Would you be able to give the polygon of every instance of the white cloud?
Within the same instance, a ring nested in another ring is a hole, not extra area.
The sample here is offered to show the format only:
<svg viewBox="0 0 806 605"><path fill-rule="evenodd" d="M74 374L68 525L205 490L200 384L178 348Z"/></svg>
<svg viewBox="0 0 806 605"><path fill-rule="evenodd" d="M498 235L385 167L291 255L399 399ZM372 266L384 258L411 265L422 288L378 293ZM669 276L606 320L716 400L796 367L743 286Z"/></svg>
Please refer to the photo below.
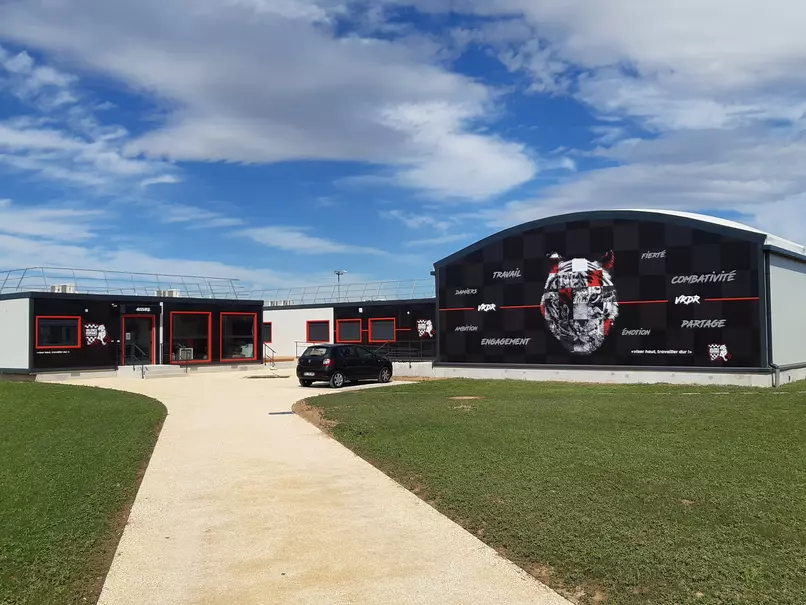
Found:
<svg viewBox="0 0 806 605"><path fill-rule="evenodd" d="M759 130L741 131L711 130L701 132L681 131L655 140L626 139L609 149L600 149L597 154L621 165L615 167L587 172L572 180L543 190L538 198L509 202L503 208L483 213L495 227L504 227L559 213L591 209L624 208L675 209L697 212L705 210L726 213L740 212L749 223L795 241L806 242L806 135L769 134Z"/></svg>
<svg viewBox="0 0 806 605"><path fill-rule="evenodd" d="M133 179L141 179L148 175L157 175L171 169L166 165L159 162L128 158L123 155L119 145L104 139L84 139L71 136L69 132L50 129L16 128L11 122L0 123L0 167L4 165L17 171L33 173L46 180L69 184L77 184L102 190L110 190L129 185Z"/></svg>
<svg viewBox="0 0 806 605"><path fill-rule="evenodd" d="M148 199L134 202L157 221L164 224L179 224L188 229L235 227L246 224L243 219L205 208L199 205L194 205Z"/></svg>
<svg viewBox="0 0 806 605"><path fill-rule="evenodd" d="M11 0L0 4L0 34L96 73L107 74L156 102L166 122L132 140L125 131L99 133L96 125L72 118L69 128L49 123L3 123L0 133L0 162L25 170L42 170L43 176L99 185L127 178L146 184L167 183L174 171L159 159L143 160L140 152L155 158L262 162L303 159L369 161L378 167L370 174L341 180L346 184L396 184L444 198L488 199L532 179L539 171L577 169L568 157L537 159L523 145L483 130L498 114L501 98L483 84L447 71L448 58L456 49L435 49L433 40L388 23L385 11L390 4L411 4L424 11L470 13L491 17L477 30L453 29L451 45L483 44L511 71L528 75L532 92L571 95L590 106L605 125L594 126L593 156L617 166L579 174L544 191L539 198L511 202L502 210L477 212L499 226L571 209L631 206L743 212L749 221L800 241L806 240L802 133L806 132L806 37L802 33L806 4L792 0L772 0L762 7L723 0L682 0L674 2L559 0L380 0L362 15L356 34L335 38L331 24L352 10L351 0L145 0L134 5L87 0L82 10L48 0ZM0 48L0 62L17 94L69 106L76 82L60 71L32 76L38 67L28 54L13 55ZM249 237L283 250L318 249L342 253L357 248L315 236L302 229L255 230ZM448 237L442 218L418 223ZM651 133L651 140L629 139L637 124ZM366 38L374 29L389 34L384 40ZM415 213L390 218L415 224ZM230 220L224 215L208 217L210 222ZM70 160L84 158L77 171Z"/></svg>
<svg viewBox="0 0 806 605"><path fill-rule="evenodd" d="M167 275L204 276L241 280L241 286L250 290L277 287L296 287L328 282L331 278L317 270L309 274L258 267L240 266L202 258L191 259L180 257L157 257L142 251L151 244L141 235L127 245L115 245L115 241L123 242L123 238L109 239L107 231L112 212L105 210L95 210L54 206L17 206L7 199L0 199L0 271L33 267L69 267L99 271L151 273ZM371 279L368 275L355 274L353 278ZM110 281L117 279L114 275L107 275ZM37 272L34 281L41 282ZM102 279L100 273L95 279Z"/></svg>
<svg viewBox="0 0 806 605"><path fill-rule="evenodd" d="M240 286L248 290L276 287L299 287L321 282L297 273L234 265L216 261L197 259L193 260L179 257L157 258L133 247L105 248L45 241L0 233L0 268L17 269L31 267L72 267L90 270L149 273L154 274L219 277L240 280ZM108 275L109 279L114 280L115 275Z"/></svg>
<svg viewBox="0 0 806 605"><path fill-rule="evenodd" d="M40 237L58 241L76 241L90 239L95 236L94 225L105 213L99 210L61 207L57 206L27 206L23 207L15 206L10 199L0 199L0 233L22 236Z"/></svg>
<svg viewBox="0 0 806 605"><path fill-rule="evenodd" d="M413 4L425 11L471 13L500 19L484 26L474 39L481 40L497 49L499 58L509 69L530 74L538 91L562 90L581 72L579 97L603 113L617 112L646 121L647 126L660 129L726 127L768 117L804 115L803 95L806 90L806 73L800 68L806 61L806 38L801 31L806 18L806 4L797 0L772 0L763 4L725 0L677 0L673 2L646 2L642 0L610 0L602 3L589 0L475 0L449 1L419 0L387 0L398 4ZM523 27L529 27L535 34L525 38Z"/></svg>
<svg viewBox="0 0 806 605"><path fill-rule="evenodd" d="M74 76L61 72L49 66L38 66L32 57L25 51L12 55L0 46L0 73L6 72L5 84L15 96L24 99L34 99L38 97L51 108L75 99L67 89L75 80ZM50 96L47 100L43 97L44 92L49 92Z"/></svg>
<svg viewBox="0 0 806 605"><path fill-rule="evenodd" d="M3 49L0 59L0 90L5 86L24 101L35 114L21 115L0 122L0 167L32 174L47 180L108 191L123 186L130 186L133 179L154 183L177 182L171 167L166 163L125 156L123 148L129 138L129 133L122 126L100 124L94 116L91 107L79 103L73 88L77 78L48 66L39 66L25 51L12 55Z"/></svg>
<svg viewBox="0 0 806 605"><path fill-rule="evenodd" d="M496 136L475 134L467 131L463 124L480 113L475 106L418 103L409 105L398 105L385 112L385 121L393 128L407 135L402 168L394 179L397 184L427 190L440 197L460 197L479 200L487 199L518 184L531 180L537 172L536 163L530 158L524 145L508 142Z"/></svg>
<svg viewBox="0 0 806 605"><path fill-rule="evenodd" d="M622 126L610 124L604 125L597 125L590 128L591 132L597 135L592 141L593 144L596 144L608 146L626 137L627 135L627 130Z"/></svg>
<svg viewBox="0 0 806 605"><path fill-rule="evenodd" d="M597 68L627 61L643 76L674 72L677 84L715 91L735 90L792 78L803 79L802 73L792 73L792 67L806 55L806 38L802 36L801 25L806 19L806 5L796 0L771 0L762 6L754 3L737 3L730 0L679 0L675 2L642 2L638 0L614 0L606 3L583 0L552 0L536 3L525 0L508 0L502 4L517 5L523 10L528 20L536 24L550 41L559 46L562 57L578 65Z"/></svg>
<svg viewBox="0 0 806 605"><path fill-rule="evenodd" d="M504 48L498 52L498 58L507 69L514 72L522 71L528 73L532 81L527 90L533 92L564 92L570 84L570 78L565 74L568 64L558 59L554 50L538 38L534 37L515 47Z"/></svg>
<svg viewBox="0 0 806 605"><path fill-rule="evenodd" d="M602 69L593 74L580 78L577 97L605 115L618 116L634 119L649 130L662 132L685 129L692 130L715 128L732 128L766 120L801 120L806 114L806 104L800 95L793 96L772 94L762 89L745 91L741 94L713 94L709 91L701 91L677 84L678 75L661 74L648 78L638 78L616 69ZM802 90L806 94L806 84Z"/></svg>
<svg viewBox="0 0 806 605"><path fill-rule="evenodd" d="M428 246L435 246L462 241L468 241L469 244L472 241L473 235L468 233L460 233L458 234L449 234L428 238L424 238L406 241L404 245L411 247Z"/></svg>
<svg viewBox="0 0 806 605"><path fill-rule="evenodd" d="M424 207L420 212L406 212L396 209L384 211L380 213L381 218L391 219L398 221L411 230L438 232L436 236L422 237L404 241L403 246L410 248L415 247L436 246L469 239L473 237L470 233L449 233L450 229L458 225L468 216L462 213L452 213L448 216L442 207Z"/></svg>
<svg viewBox="0 0 806 605"><path fill-rule="evenodd" d="M192 2L188 0L144 0L135 4L87 0L82 8L46 0L13 0L0 4L0 35L44 50L96 72L107 74L163 102L169 110L167 122L126 145L127 153L179 160L257 162L318 159L368 162L395 167L394 182L439 196L458 196L477 199L498 195L534 177L536 164L522 145L478 131L478 125L496 116L494 95L483 85L443 69L423 41L369 39L357 35L335 38L327 25L346 8L337 2L240 0Z"/></svg>
<svg viewBox="0 0 806 605"><path fill-rule="evenodd" d="M443 232L449 229L456 222L443 216L436 218L435 213L407 213L401 210L394 209L392 210L384 211L380 213L380 217L392 219L399 221L409 228L412 229L432 228Z"/></svg>
<svg viewBox="0 0 806 605"><path fill-rule="evenodd" d="M341 202L331 197L327 196L319 196L315 201L317 205L323 208L335 208L340 206Z"/></svg>
<svg viewBox="0 0 806 605"><path fill-rule="evenodd" d="M155 177L147 178L140 182L140 186L143 188L147 188L154 185L163 184L175 184L181 181L177 176L170 174L165 174Z"/></svg>
<svg viewBox="0 0 806 605"><path fill-rule="evenodd" d="M272 226L239 230L233 233L234 236L242 236L247 237L263 245L285 251L308 255L335 254L367 254L375 256L384 256L389 254L379 249L365 246L346 244L325 238L318 237L310 234L308 228L288 226L276 227Z"/></svg>
<svg viewBox="0 0 806 605"><path fill-rule="evenodd" d="M386 0L391 3L416 5L422 11L477 14L487 18L479 32L455 31L454 40L461 45L470 42L486 44L509 70L529 76L534 91L567 94L587 104L604 124L594 128L593 144L602 146L591 154L616 166L584 172L542 191L539 197L510 202L503 210L478 210L477 216L488 216L499 227L565 211L598 208L650 207L742 214L747 222L799 241L806 241L806 183L803 158L806 120L806 37L802 34L806 5L796 0L774 0L764 4L718 0L680 0L675 2L554 0ZM647 140L627 138L637 125L648 132Z"/></svg>
<svg viewBox="0 0 806 605"><path fill-rule="evenodd" d="M73 139L67 138L61 132L54 130L19 127L12 121L4 123L0 122L0 149L10 152L47 151L77 151L83 146L81 142Z"/></svg>

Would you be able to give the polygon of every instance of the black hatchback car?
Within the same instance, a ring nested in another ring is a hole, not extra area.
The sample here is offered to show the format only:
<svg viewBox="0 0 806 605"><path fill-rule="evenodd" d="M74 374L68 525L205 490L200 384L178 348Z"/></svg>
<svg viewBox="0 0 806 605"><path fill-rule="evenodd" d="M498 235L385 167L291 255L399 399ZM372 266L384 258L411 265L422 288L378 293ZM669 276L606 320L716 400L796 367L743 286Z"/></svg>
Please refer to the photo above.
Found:
<svg viewBox="0 0 806 605"><path fill-rule="evenodd" d="M306 348L298 361L296 372L301 386L310 387L313 382L322 381L328 382L333 388L341 388L347 382L357 382L363 380L376 380L382 383L388 383L392 377L392 364L387 358L361 346L342 344L316 344Z"/></svg>

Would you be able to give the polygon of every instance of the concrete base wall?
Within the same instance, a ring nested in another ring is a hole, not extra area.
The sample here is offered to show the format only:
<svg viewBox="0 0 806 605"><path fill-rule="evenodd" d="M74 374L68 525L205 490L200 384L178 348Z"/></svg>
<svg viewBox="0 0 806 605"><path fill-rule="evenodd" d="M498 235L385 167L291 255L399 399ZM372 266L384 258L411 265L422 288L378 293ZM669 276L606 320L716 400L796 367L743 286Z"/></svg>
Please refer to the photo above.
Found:
<svg viewBox="0 0 806 605"><path fill-rule="evenodd" d="M198 373L243 371L254 371L263 369L265 365L261 363L251 364L192 365L188 366L186 373L184 366L168 364L145 366L145 378L163 378L185 376L191 376ZM36 382L61 382L72 379L131 378L142 378L140 366L124 366L110 370L88 370L40 373L35 375Z"/></svg>
<svg viewBox="0 0 806 605"><path fill-rule="evenodd" d="M780 384L785 385L797 381L806 380L806 368L801 368L792 370L782 371L780 377Z"/></svg>
<svg viewBox="0 0 806 605"><path fill-rule="evenodd" d="M435 366L430 362L394 362L394 375L398 377L496 379L624 384L668 384L691 385L734 385L750 387L773 387L773 375L758 373L738 373L694 372L682 370L662 371L607 370L567 369L471 367L453 367ZM781 372L781 384L806 379L806 368Z"/></svg>
<svg viewBox="0 0 806 605"><path fill-rule="evenodd" d="M36 382L61 382L78 378L84 379L89 378L96 378L100 379L107 378L114 378L118 376L118 370L84 370L82 371L72 371L39 373L34 375Z"/></svg>

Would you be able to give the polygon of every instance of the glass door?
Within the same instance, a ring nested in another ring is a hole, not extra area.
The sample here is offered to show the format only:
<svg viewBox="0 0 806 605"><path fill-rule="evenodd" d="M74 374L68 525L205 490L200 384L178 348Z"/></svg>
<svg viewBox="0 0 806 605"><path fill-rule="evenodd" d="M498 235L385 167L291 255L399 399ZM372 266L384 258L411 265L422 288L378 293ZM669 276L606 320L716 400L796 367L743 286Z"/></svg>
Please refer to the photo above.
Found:
<svg viewBox="0 0 806 605"><path fill-rule="evenodd" d="M154 346L154 316L148 315L124 315L122 319L123 327L123 365L153 364Z"/></svg>

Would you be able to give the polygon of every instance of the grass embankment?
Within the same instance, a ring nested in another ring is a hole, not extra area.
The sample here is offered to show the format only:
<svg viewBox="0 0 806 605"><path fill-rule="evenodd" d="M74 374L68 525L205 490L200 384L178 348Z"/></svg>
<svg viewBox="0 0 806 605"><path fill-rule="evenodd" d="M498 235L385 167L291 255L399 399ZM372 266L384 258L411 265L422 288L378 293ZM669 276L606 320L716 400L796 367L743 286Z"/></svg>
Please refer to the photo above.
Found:
<svg viewBox="0 0 806 605"><path fill-rule="evenodd" d="M603 602L614 605L734 604L804 605L806 595L806 384L794 384L778 390L653 386L604 386L498 381L446 380L329 395L309 401L321 414L334 437L552 587L579 602Z"/></svg>
<svg viewBox="0 0 806 605"><path fill-rule="evenodd" d="M138 486L166 413L162 403L139 395L95 388L45 384L0 382L0 605L30 605L92 603L96 601Z"/></svg>

